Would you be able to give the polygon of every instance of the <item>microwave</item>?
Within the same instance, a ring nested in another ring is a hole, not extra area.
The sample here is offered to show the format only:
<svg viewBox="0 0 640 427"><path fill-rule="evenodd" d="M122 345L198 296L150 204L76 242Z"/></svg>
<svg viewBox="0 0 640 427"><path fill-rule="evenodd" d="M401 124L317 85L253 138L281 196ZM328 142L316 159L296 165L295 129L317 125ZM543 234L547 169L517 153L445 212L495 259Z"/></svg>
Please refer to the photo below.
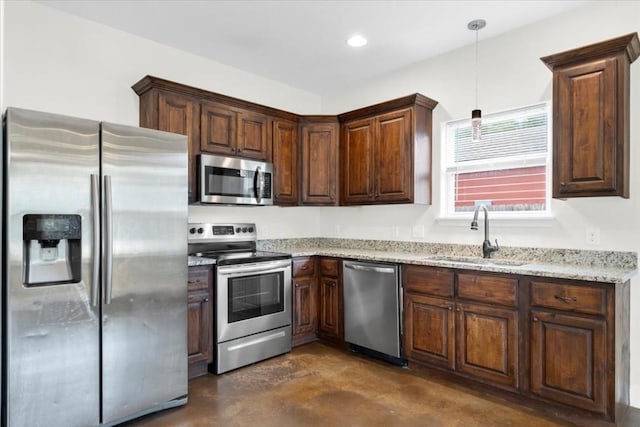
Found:
<svg viewBox="0 0 640 427"><path fill-rule="evenodd" d="M217 155L201 154L198 157L199 189L199 202L203 203L235 205L273 205L273 164L265 162Z"/></svg>

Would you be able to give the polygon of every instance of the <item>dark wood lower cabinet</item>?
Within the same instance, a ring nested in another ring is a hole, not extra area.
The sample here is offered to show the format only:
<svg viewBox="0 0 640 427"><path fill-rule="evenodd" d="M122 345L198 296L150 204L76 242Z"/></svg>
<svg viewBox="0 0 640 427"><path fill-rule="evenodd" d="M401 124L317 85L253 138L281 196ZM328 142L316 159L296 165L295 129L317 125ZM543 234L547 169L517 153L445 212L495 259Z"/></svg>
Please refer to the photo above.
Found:
<svg viewBox="0 0 640 427"><path fill-rule="evenodd" d="M292 338L294 346L306 343L315 340L317 336L318 319L317 312L317 300L318 292L317 281L314 276L293 278L293 325Z"/></svg>
<svg viewBox="0 0 640 427"><path fill-rule="evenodd" d="M606 372L607 367L606 348L606 324L605 320L539 311L531 311L531 393L562 403L600 413L606 413Z"/></svg>
<svg viewBox="0 0 640 427"><path fill-rule="evenodd" d="M412 294L405 294L404 301L404 344L406 357L453 370L455 366L455 303L451 300L435 298Z"/></svg>
<svg viewBox="0 0 640 427"><path fill-rule="evenodd" d="M404 353L409 360L439 370L444 376L461 381L473 380L473 388L478 389L481 382L488 390L510 396L533 407L567 419L584 426L621 425L629 407L629 306L630 284L599 283L459 270L413 265L403 269L404 307Z"/></svg>
<svg viewBox="0 0 640 427"><path fill-rule="evenodd" d="M476 304L458 303L456 307L457 327L457 333L456 370L460 372L491 383L498 386L502 386L514 389L518 389L518 311L491 306Z"/></svg>
<svg viewBox="0 0 640 427"><path fill-rule="evenodd" d="M188 274L188 373L190 379L207 373L208 364L212 362L213 358L213 338L212 305L211 293L212 291L212 271L210 266L189 267Z"/></svg>
<svg viewBox="0 0 640 427"><path fill-rule="evenodd" d="M319 318L318 333L319 337L340 344L344 342L343 311L343 300L341 260L336 258L332 258L320 257L318 261L319 267Z"/></svg>

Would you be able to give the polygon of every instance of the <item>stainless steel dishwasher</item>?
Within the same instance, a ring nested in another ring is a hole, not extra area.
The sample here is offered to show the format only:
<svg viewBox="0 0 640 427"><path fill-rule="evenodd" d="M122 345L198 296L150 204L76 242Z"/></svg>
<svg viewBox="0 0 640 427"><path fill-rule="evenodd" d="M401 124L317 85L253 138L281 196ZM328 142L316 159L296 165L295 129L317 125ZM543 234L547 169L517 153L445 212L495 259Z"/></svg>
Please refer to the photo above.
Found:
<svg viewBox="0 0 640 427"><path fill-rule="evenodd" d="M405 365L407 360L401 357L401 291L398 265L346 260L343 263L344 323L345 341L351 344L352 349L381 358L396 364Z"/></svg>

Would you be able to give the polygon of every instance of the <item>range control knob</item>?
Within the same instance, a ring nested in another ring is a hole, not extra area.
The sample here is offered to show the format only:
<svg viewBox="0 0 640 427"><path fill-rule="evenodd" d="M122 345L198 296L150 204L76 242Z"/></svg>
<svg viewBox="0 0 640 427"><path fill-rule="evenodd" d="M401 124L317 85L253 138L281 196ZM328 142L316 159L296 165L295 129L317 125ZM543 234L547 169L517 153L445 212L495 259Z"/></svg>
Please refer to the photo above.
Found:
<svg viewBox="0 0 640 427"><path fill-rule="evenodd" d="M196 228L195 227L191 227L189 230L190 235L191 234L195 234L196 230Z"/></svg>
<svg viewBox="0 0 640 427"><path fill-rule="evenodd" d="M235 229L236 233L240 233L241 231L241 229L242 228L238 227Z"/></svg>
<svg viewBox="0 0 640 427"><path fill-rule="evenodd" d="M243 227L242 230L243 233L246 233L248 229L246 228L248 227Z"/></svg>
<svg viewBox="0 0 640 427"><path fill-rule="evenodd" d="M198 234L202 234L204 231L205 230L201 227L200 226L197 230Z"/></svg>
<svg viewBox="0 0 640 427"><path fill-rule="evenodd" d="M249 227L248 231L251 233L255 232L254 231L254 228L253 227Z"/></svg>

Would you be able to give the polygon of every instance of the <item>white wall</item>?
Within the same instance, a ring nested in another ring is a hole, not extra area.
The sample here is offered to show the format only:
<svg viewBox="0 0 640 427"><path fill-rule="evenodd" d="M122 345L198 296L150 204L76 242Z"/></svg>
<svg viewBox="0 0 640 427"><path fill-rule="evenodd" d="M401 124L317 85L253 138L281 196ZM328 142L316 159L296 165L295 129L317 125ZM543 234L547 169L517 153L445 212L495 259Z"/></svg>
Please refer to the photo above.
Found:
<svg viewBox="0 0 640 427"><path fill-rule="evenodd" d="M424 226L427 235L424 241L481 244L481 233L469 231L469 222L462 222L458 226L440 223L436 220L440 206L440 123L445 121L469 116L475 102L474 86L475 82L474 49L472 45L361 84L323 97L323 113L341 112L412 93L419 92L440 102L434 111L434 156L433 205L428 207L418 206L391 206L344 208L321 208L322 236L386 239L421 240L412 237L412 226ZM479 104L485 114L492 112L552 100L552 74L538 58L640 30L640 2L595 2L560 16L484 41L480 32ZM556 219L550 222L505 226L493 223L492 238L497 238L503 246L522 246L618 250L640 252L640 84L640 60L631 65L631 199L613 198L587 198L564 201L553 200L551 207ZM634 328L640 321L640 278L636 277L631 285L631 398L633 406L640 407L640 328ZM601 244L597 246L586 245L586 227L598 227L601 233ZM469 31L463 25L459 31Z"/></svg>
<svg viewBox="0 0 640 427"><path fill-rule="evenodd" d="M4 49L2 61L0 107L14 106L135 125L138 121L138 97L129 87L148 74L302 114L338 113L416 92L420 92L440 102L434 112L434 206L395 206L336 208L244 208L191 206L190 217L192 221L245 221L258 223L260 238L309 237L314 236L412 240L411 230L414 225L424 226L427 234L423 241L480 244L480 234L469 231L466 222L460 226L444 225L436 221L439 207L439 186L440 122L455 118L466 117L473 107L474 95L473 45L368 82L322 97L78 18L35 3L0 0L4 15L2 31ZM595 2L563 16L491 39L480 41L480 105L485 113L552 99L551 74L539 57L636 31L640 28L640 2ZM594 198L552 202L556 219L542 228L535 225L511 227L496 225L492 233L503 245L640 251L640 151L635 143L640 135L640 64L632 64L631 94L631 199ZM640 408L640 329L632 329L632 404ZM639 324L640 317L640 282L638 278L632 282L631 325ZM585 229L588 225L600 227L602 244L594 247L585 244Z"/></svg>
<svg viewBox="0 0 640 427"><path fill-rule="evenodd" d="M138 97L130 87L147 74L292 112L317 114L321 107L321 96L310 93L120 31L60 12L40 4L26 1L9 1L0 3L5 13L3 30L4 48L2 98L2 112L8 106L53 112L68 115L132 125L138 125ZM259 223L259 238L314 236L319 234L319 211L315 209L209 207L191 207L190 216L193 221L228 221L233 220Z"/></svg>

